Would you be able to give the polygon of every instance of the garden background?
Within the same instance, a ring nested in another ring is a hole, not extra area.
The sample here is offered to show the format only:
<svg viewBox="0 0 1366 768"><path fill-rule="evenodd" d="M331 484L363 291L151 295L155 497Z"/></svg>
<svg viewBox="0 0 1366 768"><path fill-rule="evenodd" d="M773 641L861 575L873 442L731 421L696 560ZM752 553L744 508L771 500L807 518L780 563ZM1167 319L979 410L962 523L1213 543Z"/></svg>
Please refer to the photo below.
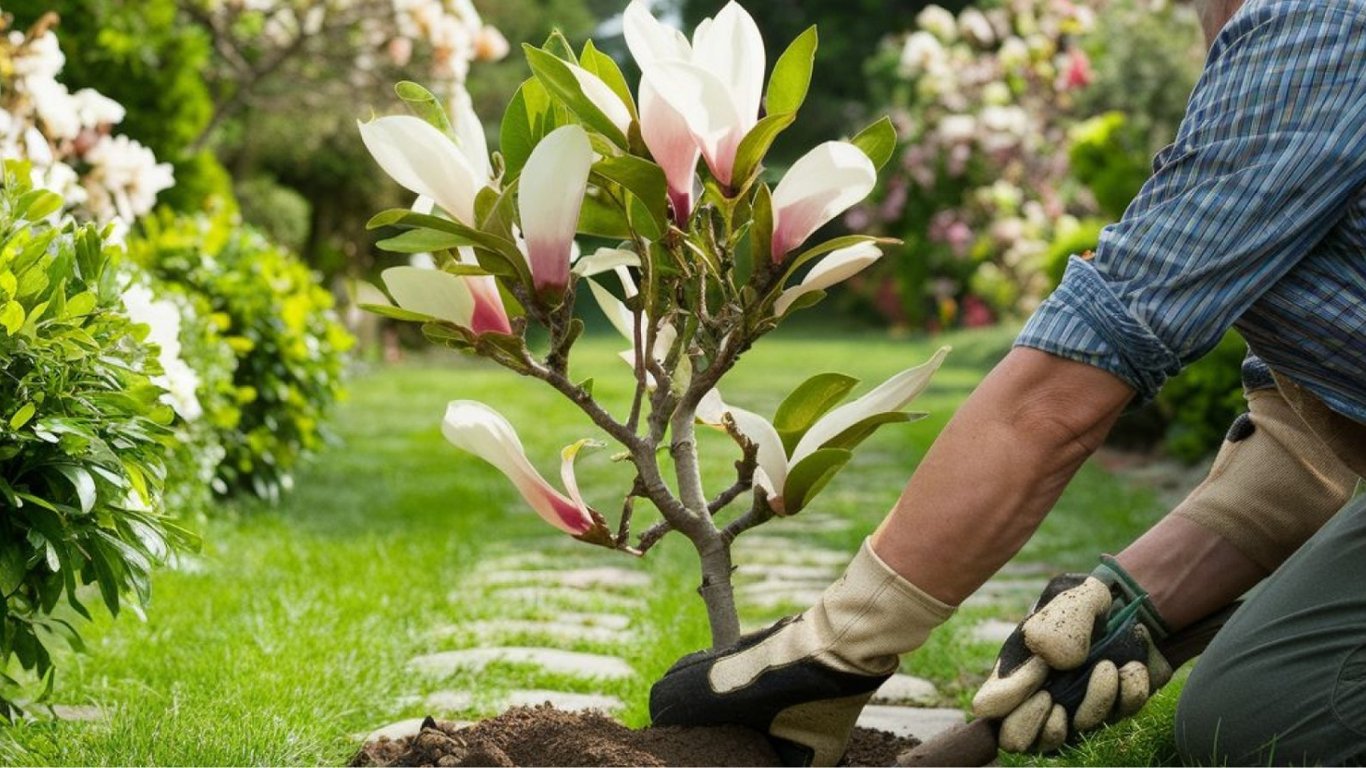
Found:
<svg viewBox="0 0 1366 768"><path fill-rule="evenodd" d="M6 164L0 215L0 463L3 707L0 753L8 764L284 764L346 761L372 728L437 709L450 718L491 713L518 688L616 697L624 721L642 725L647 686L678 656L706 644L689 553L670 539L642 562L562 548L488 466L471 462L440 439L440 411L454 397L494 401L514 421L541 426L523 437L533 457L583 437L587 424L566 407L468 357L427 351L415 330L362 312L382 269L408 260L377 249L370 214L411 201L380 172L360 143L355 121L399 110L391 83L407 78L474 105L496 150L502 108L529 73L518 49L560 29L576 48L589 36L629 71L617 0L0 0L7 30L0 44L0 144ZM747 553L758 563L790 545L812 550L817 575L872 530L951 411L1007 348L1019 322L1056 284L1068 255L1085 253L1139 190L1154 154L1172 138L1203 57L1191 10L1155 0L1009 0L968 5L809 0L750 4L773 53L812 23L822 37L804 117L768 158L775 175L811 143L851 135L877 115L891 113L901 140L880 188L829 230L887 235L906 241L745 359L727 396L765 413L818 362L875 382L947 342L956 348L925 399L929 420L882 434L810 514L779 523ZM960 710L989 669L1002 624L1020 617L1038 574L1088 567L1097 552L1116 550L1172 505L1239 409L1240 341L1235 337L1168 385L1158 402L1127 415L1102 457L1088 466L1008 578L903 664L933 686L919 703ZM526 572L570 567L581 573L630 576L588 591L572 612L625 617L561 639L564 649L619 656L632 673L596 683L515 663L415 677L411 658L498 641L543 644L536 623L562 618L566 606L506 599ZM1063 762L1144 763L1169 759L1173 685L1138 719L1062 755ZM804 606L803 591L830 572L784 592L755 577L741 616L752 626ZM585 306L588 370L611 368L618 342L596 308ZM690 28L720 2L656 2L654 12ZM621 483L605 459L580 470L586 496L606 496ZM614 404L630 396L601 386L597 395ZM475 698L438 696L478 688Z"/></svg>

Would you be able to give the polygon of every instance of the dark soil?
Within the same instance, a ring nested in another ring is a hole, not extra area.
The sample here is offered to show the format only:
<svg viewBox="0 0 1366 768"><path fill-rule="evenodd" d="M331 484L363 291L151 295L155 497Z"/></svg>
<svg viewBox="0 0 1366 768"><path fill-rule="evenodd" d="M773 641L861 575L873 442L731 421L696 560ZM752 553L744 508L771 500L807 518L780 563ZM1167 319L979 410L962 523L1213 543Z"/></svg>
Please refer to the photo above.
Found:
<svg viewBox="0 0 1366 768"><path fill-rule="evenodd" d="M351 766L779 766L778 758L763 735L743 727L678 728L670 727L632 730L598 713L567 713L547 705L514 708L497 717L463 728L428 718L420 735L395 741L386 738L367 745L352 759ZM918 740L861 728L855 730L842 766L893 766L897 755L919 744Z"/></svg>

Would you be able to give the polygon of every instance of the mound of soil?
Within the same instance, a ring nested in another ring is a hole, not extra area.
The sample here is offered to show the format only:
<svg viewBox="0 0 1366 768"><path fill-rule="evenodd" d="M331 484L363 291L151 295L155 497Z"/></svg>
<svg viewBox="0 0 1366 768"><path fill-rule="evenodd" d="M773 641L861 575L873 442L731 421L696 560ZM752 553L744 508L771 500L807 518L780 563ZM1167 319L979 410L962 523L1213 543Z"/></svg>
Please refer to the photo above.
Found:
<svg viewBox="0 0 1366 768"><path fill-rule="evenodd" d="M600 714L564 712L545 704L535 707L516 707L497 717L463 728L429 718L418 735L398 740L384 738L364 746L349 765L358 766L779 766L778 758L764 736L752 730L736 726L697 728L661 727L632 730ZM892 766L898 754L919 744L917 740L861 728L855 730L842 766Z"/></svg>

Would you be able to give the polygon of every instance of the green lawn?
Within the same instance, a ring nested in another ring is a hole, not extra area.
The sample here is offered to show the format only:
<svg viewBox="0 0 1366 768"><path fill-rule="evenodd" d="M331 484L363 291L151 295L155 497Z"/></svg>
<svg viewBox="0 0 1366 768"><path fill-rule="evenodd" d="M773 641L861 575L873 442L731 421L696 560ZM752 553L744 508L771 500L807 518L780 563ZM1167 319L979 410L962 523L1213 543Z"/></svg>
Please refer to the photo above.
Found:
<svg viewBox="0 0 1366 768"><path fill-rule="evenodd" d="M509 665L438 684L421 682L403 669L414 655L457 646L432 634L433 628L462 619L522 617L471 582L484 561L530 551L548 551L556 558L645 569L655 578L644 608L632 616L642 640L621 652L640 675L604 688L629 702L625 720L642 725L647 687L677 656L706 644L704 616L694 593L696 567L686 541L673 536L641 562L589 548L555 534L519 503L514 491L497 472L449 446L438 433L445 401L466 397L489 402L517 424L532 459L552 478L561 446L595 433L588 422L546 389L476 361L441 354L357 374L337 420L338 442L299 476L296 490L279 507L232 506L206 525L204 550L156 576L147 618L100 619L87 632L90 653L63 661L54 699L64 704L100 704L108 715L104 721L24 724L7 728L0 747L4 764L308 764L344 762L357 747L356 735L393 720L424 713L413 697L440 687L494 692L514 685L571 689L578 684ZM933 413L928 420L878 433L817 502L818 510L854 521L851 530L811 535L818 543L851 552L895 500L906 477L958 403L1009 345L1009 329L944 337L956 350L918 406ZM941 341L888 339L884 336L777 337L748 355L724 389L728 401L770 415L783 395L812 372L838 369L864 377L865 387L924 359ZM1160 513L1154 496L1088 465L1021 558L1065 569L1089 568L1097 552L1117 550ZM968 642L964 628L984 616L1014 612L988 606L968 608L904 666L937 682L948 704L964 704L989 668L995 649ZM1170 737L1158 712L1097 738L1064 758L1069 762L1146 763L1170 758ZM574 374L595 377L597 394L619 408L629 393L617 339L603 336L583 342ZM580 462L586 496L615 520L616 501L630 476L603 451ZM702 435L712 489L727 483L733 458L724 435ZM641 512L638 529L652 518Z"/></svg>

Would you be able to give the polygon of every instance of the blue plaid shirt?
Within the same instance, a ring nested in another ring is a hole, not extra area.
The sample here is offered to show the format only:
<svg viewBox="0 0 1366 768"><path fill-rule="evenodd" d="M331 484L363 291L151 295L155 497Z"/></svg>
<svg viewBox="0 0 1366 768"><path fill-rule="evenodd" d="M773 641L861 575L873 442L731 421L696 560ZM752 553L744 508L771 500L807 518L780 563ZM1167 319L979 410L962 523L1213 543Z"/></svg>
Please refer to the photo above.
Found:
<svg viewBox="0 0 1366 768"><path fill-rule="evenodd" d="M1109 370L1134 387L1142 400L1150 399L1170 376L1211 349L1231 325L1239 329L1255 353L1273 369L1311 391L1337 412L1366 423L1366 0L1250 0L1222 30L1212 48L1175 141L1154 160L1154 172L1120 222L1105 229L1092 261L1072 257L1060 286L1032 317L1015 343Z"/></svg>

